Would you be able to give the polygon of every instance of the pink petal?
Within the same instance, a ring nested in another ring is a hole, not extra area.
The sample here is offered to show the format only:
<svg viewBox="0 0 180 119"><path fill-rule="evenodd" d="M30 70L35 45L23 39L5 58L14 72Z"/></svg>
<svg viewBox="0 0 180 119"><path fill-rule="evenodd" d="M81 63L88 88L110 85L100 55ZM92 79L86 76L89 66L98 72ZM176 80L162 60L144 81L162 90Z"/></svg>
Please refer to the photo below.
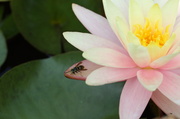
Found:
<svg viewBox="0 0 180 119"><path fill-rule="evenodd" d="M170 54L159 58L154 61L150 64L150 67L154 68L158 68L164 66L165 65L180 53L173 53L175 54Z"/></svg>
<svg viewBox="0 0 180 119"><path fill-rule="evenodd" d="M148 90L153 91L157 89L162 82L163 78L163 77L162 73L156 70L148 69L141 69L143 70L139 70L137 73L137 77L141 84Z"/></svg>
<svg viewBox="0 0 180 119"><path fill-rule="evenodd" d="M172 59L166 64L161 67L158 68L163 69L175 69L180 67L180 54L178 55Z"/></svg>
<svg viewBox="0 0 180 119"><path fill-rule="evenodd" d="M104 47L116 50L124 54L128 55L127 51L123 48L116 44L111 41L108 40L94 35L88 33L72 32L64 32L63 35L67 41L77 48L81 50L82 51L88 50L88 49L96 47Z"/></svg>
<svg viewBox="0 0 180 119"><path fill-rule="evenodd" d="M83 60L83 61L77 63L68 68L64 73L65 77L72 79L83 80L85 80L90 73L95 70L101 67L101 66L98 65L91 62L87 60ZM77 67L81 68L82 69L77 69Z"/></svg>
<svg viewBox="0 0 180 119"><path fill-rule="evenodd" d="M136 67L136 65L132 60L131 58L115 50L107 48L93 48L88 50L83 53L83 57L89 60L90 61L100 65L111 67L120 68L129 68Z"/></svg>
<svg viewBox="0 0 180 119"><path fill-rule="evenodd" d="M128 79L136 76L136 74L139 69L140 68L131 68L125 69L115 68L107 67L104 67L100 68L92 72L87 78L86 83L89 85L102 85L106 84L111 83L122 81L126 79Z"/></svg>
<svg viewBox="0 0 180 119"><path fill-rule="evenodd" d="M166 71L161 71L163 74L164 75L164 79L161 85L160 85L158 89L159 89L159 91L173 102L179 105L180 105L180 75L178 75L172 72Z"/></svg>
<svg viewBox="0 0 180 119"><path fill-rule="evenodd" d="M171 113L179 118L180 118L180 106L178 105L177 105L171 101L158 90L156 90L155 92L154 90L152 97L151 97L154 102L155 102L157 106L163 110L166 114L170 114Z"/></svg>
<svg viewBox="0 0 180 119"><path fill-rule="evenodd" d="M86 28L93 34L104 38L112 41L113 42L119 44L117 45L121 45L118 39L112 30L107 20L103 17L87 9L76 4L73 4L72 7L74 12L77 17Z"/></svg>
<svg viewBox="0 0 180 119"><path fill-rule="evenodd" d="M180 68L171 70L170 71L180 76Z"/></svg>
<svg viewBox="0 0 180 119"><path fill-rule="evenodd" d="M123 89L120 100L120 107L119 111L120 115L120 119L139 119L145 108L148 103L149 100L152 94L153 93L149 91L144 88L139 82L136 78L131 79L127 80Z"/></svg>

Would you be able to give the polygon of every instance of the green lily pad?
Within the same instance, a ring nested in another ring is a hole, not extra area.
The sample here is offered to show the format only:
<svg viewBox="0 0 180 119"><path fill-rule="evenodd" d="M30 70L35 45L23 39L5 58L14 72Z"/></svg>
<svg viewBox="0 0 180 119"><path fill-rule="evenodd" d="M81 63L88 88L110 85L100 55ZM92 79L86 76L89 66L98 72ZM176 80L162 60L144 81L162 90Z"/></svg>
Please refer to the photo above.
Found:
<svg viewBox="0 0 180 119"><path fill-rule="evenodd" d="M0 66L3 64L6 58L7 54L7 50L5 38L2 32L0 30Z"/></svg>
<svg viewBox="0 0 180 119"><path fill-rule="evenodd" d="M94 87L92 86L87 86L84 81L80 81L76 80L68 79L64 77L63 73L68 67L77 62L82 60L81 53L79 52L71 52L64 54L55 56L47 59L34 61L29 62L18 66L12 69L0 78L0 119L113 119L119 119L118 115L119 99L122 88L124 83L117 83Z"/></svg>
<svg viewBox="0 0 180 119"><path fill-rule="evenodd" d="M19 33L19 29L18 31L16 24L15 25L14 20L12 16L13 15L10 15L8 16L4 19L0 25L0 29L1 28L3 32L5 37L7 38L5 39L10 39Z"/></svg>
<svg viewBox="0 0 180 119"><path fill-rule="evenodd" d="M72 46L65 41L62 35L62 32L67 30L76 31L82 31L86 30L84 28L77 19L72 11L71 4L74 2L78 4L80 4L84 6L90 6L90 8L94 9L97 11L101 11L99 4L102 0L12 0L11 3L12 12L16 23L20 31L27 41L35 47L41 51L50 54L56 54L67 51L72 50L76 50Z"/></svg>
<svg viewBox="0 0 180 119"><path fill-rule="evenodd" d="M0 2L6 2L11 0L0 0Z"/></svg>
<svg viewBox="0 0 180 119"><path fill-rule="evenodd" d="M6 7L0 4L0 22L2 19L4 11L4 7Z"/></svg>

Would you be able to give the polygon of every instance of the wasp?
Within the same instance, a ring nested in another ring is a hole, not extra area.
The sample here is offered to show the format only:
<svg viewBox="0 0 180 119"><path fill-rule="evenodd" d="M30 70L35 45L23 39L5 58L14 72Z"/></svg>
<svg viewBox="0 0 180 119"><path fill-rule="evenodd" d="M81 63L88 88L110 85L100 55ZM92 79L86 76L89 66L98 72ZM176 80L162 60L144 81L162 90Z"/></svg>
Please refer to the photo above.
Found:
<svg viewBox="0 0 180 119"><path fill-rule="evenodd" d="M67 73L70 72L75 75L76 73L87 70L88 69L84 69L86 68L82 65L81 66L82 62L79 62L76 66L69 71L65 73Z"/></svg>

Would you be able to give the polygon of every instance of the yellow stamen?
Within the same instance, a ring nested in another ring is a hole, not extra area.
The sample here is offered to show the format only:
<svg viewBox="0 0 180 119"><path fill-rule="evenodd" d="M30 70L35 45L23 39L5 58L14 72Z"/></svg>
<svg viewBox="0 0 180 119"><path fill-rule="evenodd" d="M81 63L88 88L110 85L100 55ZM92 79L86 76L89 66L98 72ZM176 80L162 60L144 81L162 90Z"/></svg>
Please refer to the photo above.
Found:
<svg viewBox="0 0 180 119"><path fill-rule="evenodd" d="M169 38L170 36L170 30L169 32L170 25L169 25L164 28L161 26L160 25L159 21L155 21L157 22L154 24L152 24L150 20L146 18L146 22L145 22L144 26L139 24L134 25L133 33L137 36L140 40L141 45L146 46L150 45L148 44L153 44L158 46L161 47L164 45Z"/></svg>

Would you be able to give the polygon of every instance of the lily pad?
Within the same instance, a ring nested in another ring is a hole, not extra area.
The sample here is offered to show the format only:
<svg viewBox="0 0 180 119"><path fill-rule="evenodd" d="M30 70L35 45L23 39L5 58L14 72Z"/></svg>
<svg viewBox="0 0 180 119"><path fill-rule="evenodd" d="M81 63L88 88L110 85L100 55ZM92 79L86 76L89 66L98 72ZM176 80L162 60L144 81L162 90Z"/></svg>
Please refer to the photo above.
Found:
<svg viewBox="0 0 180 119"><path fill-rule="evenodd" d="M0 66L3 64L6 58L7 54L7 50L5 38L2 32L0 30Z"/></svg>
<svg viewBox="0 0 180 119"><path fill-rule="evenodd" d="M18 66L12 69L0 78L0 118L3 119L113 119L119 119L118 114L119 100L120 94L124 83L118 83L95 87L91 86L87 86L84 81L79 81L65 78L63 73L68 67L77 62L82 60L81 53L79 52L71 52L65 54L59 55L46 59L34 61L29 62Z"/></svg>
<svg viewBox="0 0 180 119"><path fill-rule="evenodd" d="M5 37L7 38L5 39L10 39L19 33L19 29L18 31L16 24L15 25L14 20L12 16L13 15L10 15L8 16L1 22L0 27L1 28L3 32Z"/></svg>
<svg viewBox="0 0 180 119"><path fill-rule="evenodd" d="M82 31L86 30L84 28L77 19L72 11L71 4L74 2L78 4L80 4L84 6L89 6L97 11L100 11L99 2L100 4L101 0L12 0L11 3L12 12L17 26L22 34L28 42L41 51L50 54L56 54L67 51L68 50L76 50L72 46L65 41L62 35L62 32L67 30L76 31Z"/></svg>

